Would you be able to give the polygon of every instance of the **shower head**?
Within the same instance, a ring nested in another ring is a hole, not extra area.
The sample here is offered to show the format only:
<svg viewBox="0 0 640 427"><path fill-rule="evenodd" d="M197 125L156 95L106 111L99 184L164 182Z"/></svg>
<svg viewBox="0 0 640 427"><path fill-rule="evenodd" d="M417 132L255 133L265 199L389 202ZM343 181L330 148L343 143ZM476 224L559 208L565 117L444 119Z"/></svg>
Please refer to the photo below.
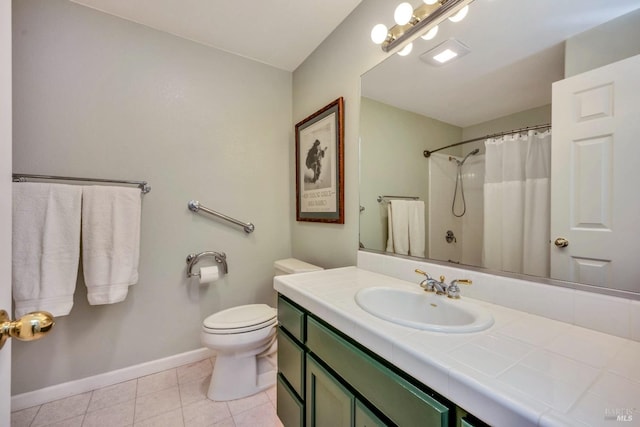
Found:
<svg viewBox="0 0 640 427"><path fill-rule="evenodd" d="M464 164L468 157L472 156L470 155L475 155L479 153L480 150L477 148L470 152L464 157L462 161L457 161L458 165L458 166L462 166Z"/></svg>

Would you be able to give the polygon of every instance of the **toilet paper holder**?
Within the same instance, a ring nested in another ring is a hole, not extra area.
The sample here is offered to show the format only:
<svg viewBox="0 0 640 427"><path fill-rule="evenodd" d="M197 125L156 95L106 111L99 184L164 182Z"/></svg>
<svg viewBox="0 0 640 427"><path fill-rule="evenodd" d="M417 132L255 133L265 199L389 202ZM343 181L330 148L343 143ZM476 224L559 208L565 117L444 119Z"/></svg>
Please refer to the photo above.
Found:
<svg viewBox="0 0 640 427"><path fill-rule="evenodd" d="M226 259L226 254L212 251L205 251L205 252L189 254L186 259L188 265L187 270L187 278L194 276L200 276L200 273L193 273L192 270L195 265L204 257L213 257L219 265L220 271L224 274L228 274L228 267Z"/></svg>

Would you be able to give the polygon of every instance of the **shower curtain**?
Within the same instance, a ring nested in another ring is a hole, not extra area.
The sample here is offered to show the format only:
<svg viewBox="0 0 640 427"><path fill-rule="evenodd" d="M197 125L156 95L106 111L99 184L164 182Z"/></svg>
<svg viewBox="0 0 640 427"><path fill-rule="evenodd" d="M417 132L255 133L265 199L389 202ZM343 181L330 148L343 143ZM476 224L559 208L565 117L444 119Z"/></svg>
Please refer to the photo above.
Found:
<svg viewBox="0 0 640 427"><path fill-rule="evenodd" d="M528 133L508 135L500 138L485 140L486 162L484 192L484 234L483 263L486 268L549 277L550 197L550 155L551 130L543 132L529 131Z"/></svg>

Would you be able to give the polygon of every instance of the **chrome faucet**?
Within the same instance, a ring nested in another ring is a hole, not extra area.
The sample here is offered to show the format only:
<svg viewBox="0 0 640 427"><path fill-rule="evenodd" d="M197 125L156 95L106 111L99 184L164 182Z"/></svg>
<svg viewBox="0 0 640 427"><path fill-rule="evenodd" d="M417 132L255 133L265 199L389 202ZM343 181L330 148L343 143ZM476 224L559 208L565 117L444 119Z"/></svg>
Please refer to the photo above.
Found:
<svg viewBox="0 0 640 427"><path fill-rule="evenodd" d="M454 299L460 299L460 289L457 283L471 285L473 281L466 279L455 279L448 285L446 284L444 276L440 276L439 280L434 279L427 273L416 268L415 272L425 276L426 278L420 282L420 286L427 292L435 292L439 295L447 295L447 297Z"/></svg>
<svg viewBox="0 0 640 427"><path fill-rule="evenodd" d="M416 273L424 275L427 278L420 282L420 286L427 292L435 292L438 294L445 294L447 286L444 282L444 276L441 276L439 281L433 278L427 273L421 270L417 269L415 271Z"/></svg>

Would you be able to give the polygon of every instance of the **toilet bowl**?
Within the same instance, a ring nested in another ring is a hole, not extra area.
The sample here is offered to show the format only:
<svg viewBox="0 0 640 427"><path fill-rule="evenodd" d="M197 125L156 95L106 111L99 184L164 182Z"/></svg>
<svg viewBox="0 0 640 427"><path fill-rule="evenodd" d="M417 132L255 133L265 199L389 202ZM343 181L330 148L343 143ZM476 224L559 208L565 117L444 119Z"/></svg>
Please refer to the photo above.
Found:
<svg viewBox="0 0 640 427"><path fill-rule="evenodd" d="M275 386L277 370L276 354L277 350L276 332L277 320L277 310L265 304L249 304L226 309L208 316L203 322L201 333L201 343L216 352L216 359L207 395L210 400L225 401L243 398ZM321 270L322 268L292 258L275 261L275 275Z"/></svg>
<svg viewBox="0 0 640 427"><path fill-rule="evenodd" d="M201 341L203 345L216 351L217 355L207 396L210 400L225 401L246 397L269 388L275 384L276 372L275 354L277 349L276 340L276 309L264 304L251 304L231 308L215 313L204 320L201 333Z"/></svg>

